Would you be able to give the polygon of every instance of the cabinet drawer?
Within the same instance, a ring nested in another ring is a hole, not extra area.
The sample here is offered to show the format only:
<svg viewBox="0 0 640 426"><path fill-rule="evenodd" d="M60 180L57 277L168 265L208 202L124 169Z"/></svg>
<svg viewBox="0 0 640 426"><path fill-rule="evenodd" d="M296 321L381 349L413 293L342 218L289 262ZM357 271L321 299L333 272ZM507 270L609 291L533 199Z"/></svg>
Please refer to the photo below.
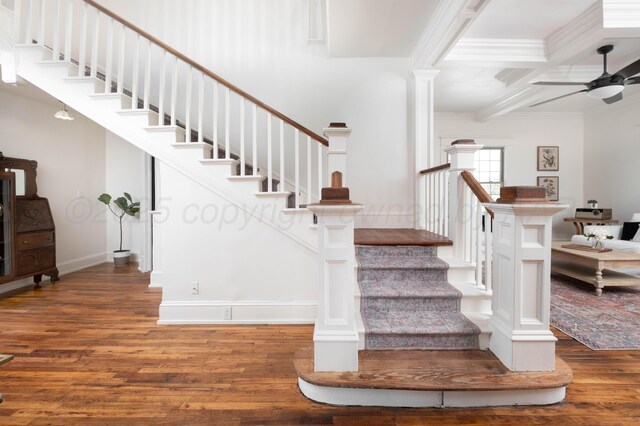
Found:
<svg viewBox="0 0 640 426"><path fill-rule="evenodd" d="M50 246L54 244L54 236L53 232L44 232L46 233L24 234L17 234L17 248L19 251L22 250Z"/></svg>
<svg viewBox="0 0 640 426"><path fill-rule="evenodd" d="M51 246L41 248L26 250L22 250L18 252L17 263L17 275L26 275L55 267L55 247Z"/></svg>

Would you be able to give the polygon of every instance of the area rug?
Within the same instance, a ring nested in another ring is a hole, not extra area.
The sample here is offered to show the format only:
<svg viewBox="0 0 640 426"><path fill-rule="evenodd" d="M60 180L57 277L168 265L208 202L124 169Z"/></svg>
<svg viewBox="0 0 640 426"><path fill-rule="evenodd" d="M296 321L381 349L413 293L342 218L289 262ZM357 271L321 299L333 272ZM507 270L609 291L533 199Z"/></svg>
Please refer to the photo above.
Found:
<svg viewBox="0 0 640 426"><path fill-rule="evenodd" d="M604 287L602 296L596 296L592 285L559 275L553 274L551 278L551 325L592 349L597 350L640 350L640 287Z"/></svg>

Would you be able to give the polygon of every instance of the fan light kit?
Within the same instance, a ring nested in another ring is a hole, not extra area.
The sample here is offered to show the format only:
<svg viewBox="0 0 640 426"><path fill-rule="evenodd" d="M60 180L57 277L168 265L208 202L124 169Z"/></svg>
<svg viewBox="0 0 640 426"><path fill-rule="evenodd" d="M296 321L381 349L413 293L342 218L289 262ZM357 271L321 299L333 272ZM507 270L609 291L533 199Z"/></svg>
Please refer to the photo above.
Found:
<svg viewBox="0 0 640 426"><path fill-rule="evenodd" d="M560 86L569 85L583 85L587 88L560 96L531 105L533 107L573 95L579 93L586 92L589 97L602 100L608 104L614 103L623 99L622 92L627 85L640 84L640 77L633 77L640 72L640 59L628 65L614 74L607 73L607 54L613 50L613 45L606 45L597 49L597 53L603 55L603 74L599 77L589 82L535 82L534 85Z"/></svg>

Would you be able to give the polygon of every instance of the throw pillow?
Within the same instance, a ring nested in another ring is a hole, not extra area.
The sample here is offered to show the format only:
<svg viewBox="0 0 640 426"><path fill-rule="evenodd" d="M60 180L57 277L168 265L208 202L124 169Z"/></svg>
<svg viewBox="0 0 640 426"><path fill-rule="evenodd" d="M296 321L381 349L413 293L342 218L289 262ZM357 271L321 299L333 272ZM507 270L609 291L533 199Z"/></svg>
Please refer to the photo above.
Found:
<svg viewBox="0 0 640 426"><path fill-rule="evenodd" d="M640 222L624 222L622 231L621 240L625 240L629 241L634 237L638 230L640 223Z"/></svg>

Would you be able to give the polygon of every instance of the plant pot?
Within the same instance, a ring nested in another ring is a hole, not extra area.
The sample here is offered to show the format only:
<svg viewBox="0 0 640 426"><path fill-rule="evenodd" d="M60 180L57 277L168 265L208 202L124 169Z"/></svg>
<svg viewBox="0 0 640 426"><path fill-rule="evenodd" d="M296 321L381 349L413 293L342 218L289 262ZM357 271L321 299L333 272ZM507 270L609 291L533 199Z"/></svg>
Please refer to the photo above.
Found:
<svg viewBox="0 0 640 426"><path fill-rule="evenodd" d="M117 250L113 252L113 258L115 267L116 266L123 266L128 264L130 259L130 250Z"/></svg>
<svg viewBox="0 0 640 426"><path fill-rule="evenodd" d="M598 207L598 203L589 203L589 207L593 209L597 209Z"/></svg>

